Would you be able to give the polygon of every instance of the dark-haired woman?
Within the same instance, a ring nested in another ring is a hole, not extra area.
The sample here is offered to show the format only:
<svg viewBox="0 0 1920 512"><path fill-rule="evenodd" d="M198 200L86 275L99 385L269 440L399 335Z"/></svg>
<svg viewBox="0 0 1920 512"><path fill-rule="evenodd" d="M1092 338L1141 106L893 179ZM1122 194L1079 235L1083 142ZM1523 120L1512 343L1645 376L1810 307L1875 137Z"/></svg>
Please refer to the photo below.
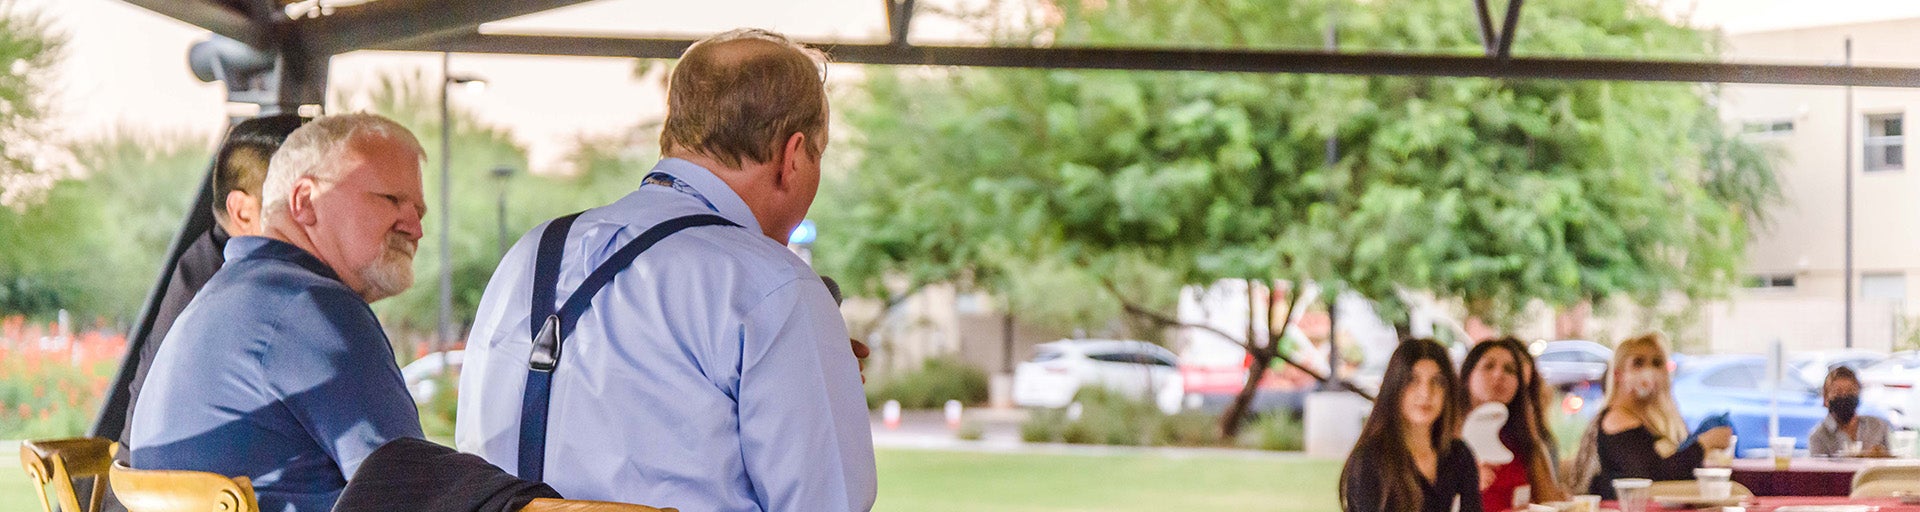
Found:
<svg viewBox="0 0 1920 512"><path fill-rule="evenodd" d="M1499 430L1499 440L1515 457L1506 464L1481 463L1479 467L1482 503L1486 512L1513 510L1516 491L1523 486L1529 489L1529 503L1542 503L1567 499L1554 481L1550 459L1550 438L1543 425L1544 414L1541 402L1541 385L1535 375L1532 358L1522 343L1512 337L1481 342L1472 348L1463 361L1462 372L1471 409L1490 403L1502 404L1508 409L1507 421Z"/></svg>
<svg viewBox="0 0 1920 512"><path fill-rule="evenodd" d="M1477 467L1471 452L1457 436L1465 402L1446 350L1436 342L1422 339L1402 343L1390 358L1375 405L1343 470L1339 483L1342 509L1347 512L1440 512L1481 510Z"/></svg>

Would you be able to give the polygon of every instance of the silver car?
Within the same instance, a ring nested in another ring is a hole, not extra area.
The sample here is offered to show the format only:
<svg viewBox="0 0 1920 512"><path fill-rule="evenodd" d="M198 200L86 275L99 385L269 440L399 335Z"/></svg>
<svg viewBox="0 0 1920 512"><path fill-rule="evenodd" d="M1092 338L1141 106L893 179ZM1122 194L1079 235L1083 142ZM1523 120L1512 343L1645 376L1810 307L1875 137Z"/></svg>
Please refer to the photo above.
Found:
<svg viewBox="0 0 1920 512"><path fill-rule="evenodd" d="M1152 401L1161 411L1171 414L1179 411L1185 395L1176 355L1165 348L1146 342L1126 340L1062 340L1035 346L1036 354L1031 360L1019 364L1015 370L1013 397L1015 404L1025 407L1060 408L1070 405L1082 388L1095 386L1104 387L1123 396Z"/></svg>

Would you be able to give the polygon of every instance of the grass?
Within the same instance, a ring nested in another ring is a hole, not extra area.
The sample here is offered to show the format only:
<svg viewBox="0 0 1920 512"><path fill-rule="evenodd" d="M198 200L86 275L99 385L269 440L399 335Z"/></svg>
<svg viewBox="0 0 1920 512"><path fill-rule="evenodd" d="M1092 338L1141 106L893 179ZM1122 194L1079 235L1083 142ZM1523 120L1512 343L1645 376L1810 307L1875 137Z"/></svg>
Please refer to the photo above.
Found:
<svg viewBox="0 0 1920 512"><path fill-rule="evenodd" d="M1337 510L1336 483L1341 461L1298 458L1251 458L1228 455L1216 456L1170 457L1152 454L1130 455L1076 455L949 452L882 449L876 452L881 489L875 510L935 512L993 510L997 512L1056 511L1262 510L1280 512Z"/></svg>
<svg viewBox="0 0 1920 512"><path fill-rule="evenodd" d="M15 511L35 511L40 510L41 506L29 480L17 462L10 468L0 467L0 510Z"/></svg>
<svg viewBox="0 0 1920 512"><path fill-rule="evenodd" d="M1284 458L1252 458L1229 455L1211 456L1009 454L878 449L880 489L876 510L928 512L993 510L997 512L1086 511L1243 510L1320 512L1338 509L1334 490L1340 461ZM0 511L31 511L40 508L26 477L17 470L0 472Z"/></svg>

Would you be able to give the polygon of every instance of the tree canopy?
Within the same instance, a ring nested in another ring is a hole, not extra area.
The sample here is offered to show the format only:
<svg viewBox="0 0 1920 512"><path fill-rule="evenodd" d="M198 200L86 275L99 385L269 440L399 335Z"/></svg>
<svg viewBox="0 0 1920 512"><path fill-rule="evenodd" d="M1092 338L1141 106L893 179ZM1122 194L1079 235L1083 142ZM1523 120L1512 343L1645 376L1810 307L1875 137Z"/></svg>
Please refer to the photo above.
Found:
<svg viewBox="0 0 1920 512"><path fill-rule="evenodd" d="M1626 296L1649 302L1673 291L1694 298L1715 298L1734 282L1748 230L1778 194L1764 155L1748 143L1725 134L1709 86L1620 82L985 69L875 69L848 116L863 157L850 173L823 188L820 264L869 295L891 278L964 281L1014 296L1008 301L1042 303L1095 290L1024 290L980 277L1041 268L1111 281L1120 298L1160 309L1171 303L1177 286L1233 278L1318 281L1331 293L1349 288L1380 300L1408 288L1463 300L1473 314L1498 322L1537 300L1556 306ZM1246 1L1108 0L1058 3L1058 21L1039 30L1058 44L1094 45L1149 41L1244 47L1320 47L1332 22L1342 49L1477 53L1482 51L1472 8L1445 0L1396 1L1391 9L1349 0L1274 3ZM1515 53L1715 58L1717 35L1673 24L1637 1L1527 4ZM1087 311L1112 313L1113 305L1091 301ZM1338 146L1337 161L1325 162L1329 138Z"/></svg>

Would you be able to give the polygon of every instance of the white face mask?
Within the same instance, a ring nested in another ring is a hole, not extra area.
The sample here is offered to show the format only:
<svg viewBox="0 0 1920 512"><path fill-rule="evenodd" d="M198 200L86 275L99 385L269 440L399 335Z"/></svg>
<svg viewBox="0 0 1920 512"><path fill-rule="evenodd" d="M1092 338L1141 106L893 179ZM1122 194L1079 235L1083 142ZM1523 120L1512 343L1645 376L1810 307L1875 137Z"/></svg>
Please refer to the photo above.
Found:
<svg viewBox="0 0 1920 512"><path fill-rule="evenodd" d="M1631 373L1627 378L1626 384L1630 392L1638 399L1646 399L1652 396L1656 390L1660 377L1659 370L1651 368L1646 368Z"/></svg>

